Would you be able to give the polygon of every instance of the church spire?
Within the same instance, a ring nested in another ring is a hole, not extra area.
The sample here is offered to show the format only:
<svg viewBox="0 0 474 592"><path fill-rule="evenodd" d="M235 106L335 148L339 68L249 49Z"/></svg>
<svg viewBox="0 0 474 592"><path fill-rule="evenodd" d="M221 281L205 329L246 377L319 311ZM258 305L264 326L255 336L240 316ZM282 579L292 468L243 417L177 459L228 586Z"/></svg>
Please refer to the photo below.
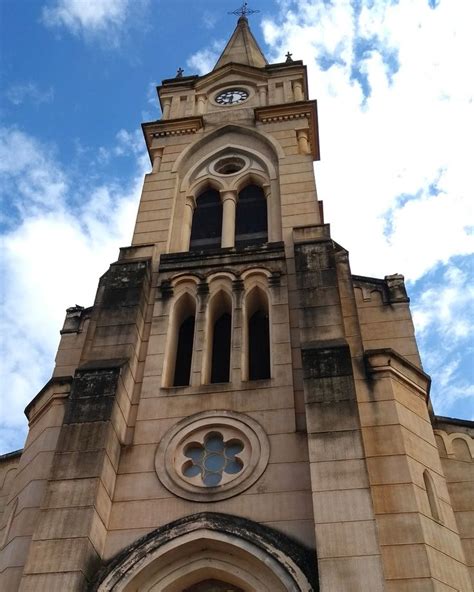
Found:
<svg viewBox="0 0 474 592"><path fill-rule="evenodd" d="M243 13L239 18L235 29L224 50L218 60L213 70L215 70L229 63L237 63L260 68L265 66L268 63L264 55L250 29L247 17Z"/></svg>

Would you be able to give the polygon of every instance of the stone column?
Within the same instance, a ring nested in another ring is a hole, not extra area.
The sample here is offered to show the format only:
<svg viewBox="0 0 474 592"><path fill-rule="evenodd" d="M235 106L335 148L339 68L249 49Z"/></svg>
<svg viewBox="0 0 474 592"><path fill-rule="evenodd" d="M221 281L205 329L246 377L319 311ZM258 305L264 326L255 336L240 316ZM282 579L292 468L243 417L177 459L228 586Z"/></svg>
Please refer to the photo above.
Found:
<svg viewBox="0 0 474 592"><path fill-rule="evenodd" d="M221 247L224 248L235 247L235 221L236 213L237 191L233 190L228 190L224 191L220 191L223 204L223 215L222 232Z"/></svg>
<svg viewBox="0 0 474 592"><path fill-rule="evenodd" d="M187 196L184 208L183 221L182 248L183 251L188 251L190 246L190 241L192 226L193 215L195 207L195 200L193 196Z"/></svg>
<svg viewBox="0 0 474 592"><path fill-rule="evenodd" d="M152 153L153 155L153 162L152 173L158 173L160 169L162 160L163 153L163 149L162 147L160 148L154 149Z"/></svg>
<svg viewBox="0 0 474 592"><path fill-rule="evenodd" d="M204 114L205 110L206 96L205 94L200 94L196 96L197 106L197 114L200 115Z"/></svg>
<svg viewBox="0 0 474 592"><path fill-rule="evenodd" d="M259 87L259 91L260 105L262 106L266 106L267 104L267 87L265 86L261 86Z"/></svg>
<svg viewBox="0 0 474 592"><path fill-rule="evenodd" d="M163 98L162 105L163 103L163 108L162 119L168 119L170 114L171 102L171 97L165 97L167 98Z"/></svg>
<svg viewBox="0 0 474 592"><path fill-rule="evenodd" d="M297 130L297 138L299 150L301 154L309 154L310 152L309 139L309 133L307 129L301 129Z"/></svg>
<svg viewBox="0 0 474 592"><path fill-rule="evenodd" d="M350 276L339 279L336 249L328 234L326 239L295 243L295 267L300 309L299 320L305 407L316 541L321 590L367 590L378 592L385 590L380 550L362 437L350 348L346 335L341 298L341 284L350 281Z"/></svg>
<svg viewBox="0 0 474 592"><path fill-rule="evenodd" d="M303 101L304 99L302 82L298 80L293 82L293 88L294 100L297 101Z"/></svg>

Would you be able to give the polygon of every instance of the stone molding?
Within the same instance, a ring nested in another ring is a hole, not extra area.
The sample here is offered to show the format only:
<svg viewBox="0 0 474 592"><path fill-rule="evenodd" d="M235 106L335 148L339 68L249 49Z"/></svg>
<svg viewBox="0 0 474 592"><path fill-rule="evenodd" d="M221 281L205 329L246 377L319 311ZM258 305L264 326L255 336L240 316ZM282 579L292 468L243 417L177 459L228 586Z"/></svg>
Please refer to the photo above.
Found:
<svg viewBox="0 0 474 592"><path fill-rule="evenodd" d="M364 355L367 373L372 377L378 374L385 373L389 373L401 380L408 386L427 401L429 394L431 382L431 377L395 351L389 348L366 350Z"/></svg>
<svg viewBox="0 0 474 592"><path fill-rule="evenodd" d="M243 492L256 482L264 472L268 463L270 452L270 446L266 433L258 422L243 414L222 410L197 413L180 421L169 430L162 439L158 447L155 458L155 467L157 475L161 482L169 491L182 498L204 503L216 501L232 497ZM244 450L241 456L243 460L243 470L233 478L223 479L222 484L212 487L208 487L199 484L198 478L194 483L182 475L180 462L184 462L183 447L193 440L199 440L203 432L218 432L223 434L225 439L233 439L237 438L244 443Z"/></svg>
<svg viewBox="0 0 474 592"><path fill-rule="evenodd" d="M154 530L126 548L113 558L97 575L95 580L89 587L89 592L117 592L129 589L142 573L153 573L153 564L163 558L162 565L166 565L166 554L180 547L185 549L196 540L220 546L224 546L234 551L226 557L231 561L238 561L240 557L251 554L262 566L254 576L259 577L267 573L279 580L286 590L297 592L317 592L319 589L314 550L309 549L278 531L241 517L211 512L205 512L187 516ZM213 560L209 557L211 568Z"/></svg>
<svg viewBox="0 0 474 592"><path fill-rule="evenodd" d="M456 432L452 432L448 434L446 431L438 429L434 429L434 434L440 436L443 441L447 454L449 458L456 458L455 451L453 447L453 442L458 439L463 440L466 444L472 459L474 459L474 442L473 438L468 435L464 433Z"/></svg>
<svg viewBox="0 0 474 592"><path fill-rule="evenodd" d="M24 412L29 422L29 427L38 419L54 400L61 399L67 399L69 396L71 385L73 381L73 376L58 376L50 379L46 384L25 408Z"/></svg>
<svg viewBox="0 0 474 592"><path fill-rule="evenodd" d="M309 138L313 160L319 160L320 156L317 105L316 101L303 101L299 102L289 103L255 108L255 120L263 124L301 119L307 119L309 128Z"/></svg>
<svg viewBox="0 0 474 592"><path fill-rule="evenodd" d="M145 139L148 151L151 157L152 142L154 138L160 138L185 135L194 134L203 128L204 125L202 116L196 116L170 120L166 120L144 123L142 125L142 129Z"/></svg>

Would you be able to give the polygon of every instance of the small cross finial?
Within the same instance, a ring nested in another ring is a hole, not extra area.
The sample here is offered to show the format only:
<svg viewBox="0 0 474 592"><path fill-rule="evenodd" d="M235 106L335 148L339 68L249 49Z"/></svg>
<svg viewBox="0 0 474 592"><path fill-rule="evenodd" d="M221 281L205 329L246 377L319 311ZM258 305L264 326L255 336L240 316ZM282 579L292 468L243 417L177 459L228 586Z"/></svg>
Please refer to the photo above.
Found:
<svg viewBox="0 0 474 592"><path fill-rule="evenodd" d="M184 69L183 70L180 66L177 71L176 78L180 78L183 77Z"/></svg>
<svg viewBox="0 0 474 592"><path fill-rule="evenodd" d="M293 54L288 51L285 57L286 57L286 63L290 63L293 62L292 55Z"/></svg>
<svg viewBox="0 0 474 592"><path fill-rule="evenodd" d="M261 12L258 10L253 10L248 8L248 3L244 2L242 6L240 8L230 12L228 12L228 14L232 14L238 16L241 18L247 19L247 16L253 14Z"/></svg>

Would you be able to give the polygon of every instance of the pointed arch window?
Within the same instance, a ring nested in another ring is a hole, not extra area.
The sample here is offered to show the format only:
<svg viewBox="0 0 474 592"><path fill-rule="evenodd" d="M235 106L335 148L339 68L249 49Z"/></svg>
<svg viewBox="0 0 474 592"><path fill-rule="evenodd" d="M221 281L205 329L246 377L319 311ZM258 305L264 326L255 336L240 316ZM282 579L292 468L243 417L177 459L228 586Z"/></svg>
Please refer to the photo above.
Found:
<svg viewBox="0 0 474 592"><path fill-rule="evenodd" d="M247 323L247 371L249 380L254 380L267 379L271 377L270 329L268 299L265 293L260 288L254 288L248 296L246 305Z"/></svg>
<svg viewBox="0 0 474 592"><path fill-rule="evenodd" d="M232 304L230 296L224 292L220 292L212 298L209 306L208 345L208 382L214 383L229 382L230 378L231 343L232 333Z"/></svg>
<svg viewBox="0 0 474 592"><path fill-rule="evenodd" d="M423 474L423 478L426 491L431 514L434 519L439 522L440 518L438 503L434 482L428 470L424 470Z"/></svg>
<svg viewBox="0 0 474 592"><path fill-rule="evenodd" d="M240 191L237 204L236 215L236 225L235 236L236 246L245 246L255 244L261 244L268 241L267 202L265 195L261 187L251 184Z"/></svg>
<svg viewBox="0 0 474 592"><path fill-rule="evenodd" d="M186 292L177 302L174 309L172 325L170 329L171 333L168 350L169 356L166 371L166 378L165 383L170 386L186 386L190 384L194 340L196 305L194 299Z"/></svg>
<svg viewBox="0 0 474 592"><path fill-rule="evenodd" d="M191 231L190 246L190 250L200 250L216 248L220 248L221 244L222 222L222 205L219 192L213 189L208 189L197 198L196 203L196 207L193 216Z"/></svg>
<svg viewBox="0 0 474 592"><path fill-rule="evenodd" d="M194 315L191 315L184 319L179 328L174 377L173 386L185 386L190 384L190 378L192 357L194 333L195 321Z"/></svg>

